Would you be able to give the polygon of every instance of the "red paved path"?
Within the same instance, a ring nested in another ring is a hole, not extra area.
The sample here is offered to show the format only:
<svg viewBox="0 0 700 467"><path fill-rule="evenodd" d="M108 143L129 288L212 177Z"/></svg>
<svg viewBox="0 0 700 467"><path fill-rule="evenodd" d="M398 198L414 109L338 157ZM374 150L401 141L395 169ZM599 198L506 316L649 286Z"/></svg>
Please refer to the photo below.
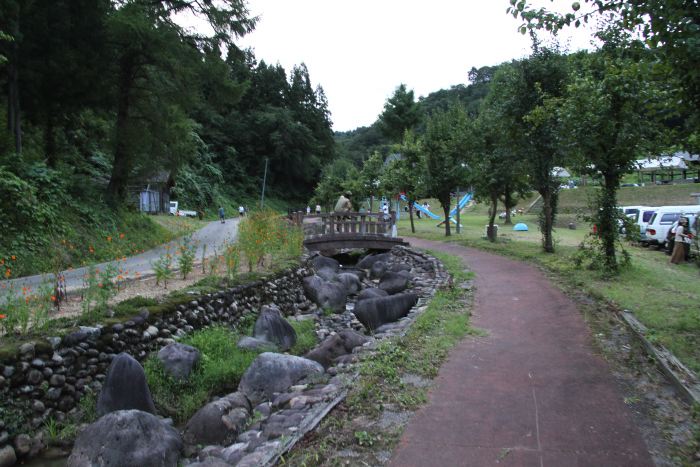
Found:
<svg viewBox="0 0 700 467"><path fill-rule="evenodd" d="M644 442L605 361L592 350L590 333L573 301L552 285L536 268L521 262L456 245L407 238L413 246L443 251L462 257L470 269L476 273L476 290L472 324L488 332L488 337L465 340L454 349L441 369L429 396L429 403L413 416L389 464L398 467L417 466L629 466L653 466Z"/></svg>

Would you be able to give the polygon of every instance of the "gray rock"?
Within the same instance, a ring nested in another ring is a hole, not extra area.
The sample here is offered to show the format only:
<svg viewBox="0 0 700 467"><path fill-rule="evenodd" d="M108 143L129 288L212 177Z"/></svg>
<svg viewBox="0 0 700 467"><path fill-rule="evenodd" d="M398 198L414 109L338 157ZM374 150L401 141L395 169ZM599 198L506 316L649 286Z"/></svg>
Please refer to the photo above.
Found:
<svg viewBox="0 0 700 467"><path fill-rule="evenodd" d="M133 409L151 413L155 413L155 409L142 366L132 357L124 352L115 357L110 365L97 402L97 412L99 416L118 410L129 410Z"/></svg>
<svg viewBox="0 0 700 467"><path fill-rule="evenodd" d="M340 266L339 262L333 258L326 257L321 255L317 255L311 259L314 270L318 271L322 269L327 269L333 271L334 273L338 271Z"/></svg>
<svg viewBox="0 0 700 467"><path fill-rule="evenodd" d="M16 454L12 446L6 445L0 449L0 467L9 467L15 465L17 458Z"/></svg>
<svg viewBox="0 0 700 467"><path fill-rule="evenodd" d="M404 274L395 272L387 271L382 277L379 283L379 288L386 291L391 295L404 291L407 288L409 280Z"/></svg>
<svg viewBox="0 0 700 467"><path fill-rule="evenodd" d="M324 368L328 368L337 357L351 353L354 348L362 345L370 339L352 330L344 330L339 333L328 337L317 347L305 355L305 358L315 361L321 364Z"/></svg>
<svg viewBox="0 0 700 467"><path fill-rule="evenodd" d="M221 445L233 442L242 431L250 415L250 405L244 394L236 392L216 400L206 405L196 412L187 423L183 432L183 439L186 444L192 446L200 444L217 444Z"/></svg>
<svg viewBox="0 0 700 467"><path fill-rule="evenodd" d="M345 288L346 294L351 295L357 294L362 288L362 285L357 275L350 273L343 273L345 272L337 274L335 281L339 283Z"/></svg>
<svg viewBox="0 0 700 467"><path fill-rule="evenodd" d="M363 258L357 263L357 267L361 269L369 270L375 262L380 261L385 263L390 261L391 257L391 253L383 253L379 254L372 254L368 255Z"/></svg>
<svg viewBox="0 0 700 467"><path fill-rule="evenodd" d="M188 464L188 467L229 467L232 465L224 460L216 457L209 457L201 461L190 464Z"/></svg>
<svg viewBox="0 0 700 467"><path fill-rule="evenodd" d="M333 281L335 280L337 275L336 271L327 268L323 268L316 271L316 275L320 277L325 281Z"/></svg>
<svg viewBox="0 0 700 467"><path fill-rule="evenodd" d="M14 449L17 456L21 457L29 453L31 449L32 444L32 440L30 436L26 434L21 434L16 436L14 440Z"/></svg>
<svg viewBox="0 0 700 467"><path fill-rule="evenodd" d="M347 298L347 294L344 287L338 283L325 281L317 276L311 276L304 279L303 284L306 296L318 306L323 309L329 309L336 313L342 313L345 309L345 305Z"/></svg>
<svg viewBox="0 0 700 467"><path fill-rule="evenodd" d="M384 324L393 322L407 315L412 307L417 301L417 295L408 293L409 294L399 294L385 297L371 298L357 302L353 311L358 320L370 331L375 330Z"/></svg>
<svg viewBox="0 0 700 467"><path fill-rule="evenodd" d="M235 443L223 449L222 454L223 459L227 462L227 465L236 465L246 454L246 450L249 446L248 443Z"/></svg>
<svg viewBox="0 0 700 467"><path fill-rule="evenodd" d="M370 279L381 279L386 273L388 269L387 264L382 261L375 261L370 268L370 274L369 272Z"/></svg>
<svg viewBox="0 0 700 467"><path fill-rule="evenodd" d="M83 467L101 466L108 467L177 466L183 445L179 434L175 428L163 423L154 415L137 410L120 410L105 415L82 431L78 437L67 463L72 467Z"/></svg>
<svg viewBox="0 0 700 467"><path fill-rule="evenodd" d="M363 300L369 298L374 298L388 296L388 292L382 289L378 288L366 288L359 293L357 297L357 301Z"/></svg>
<svg viewBox="0 0 700 467"><path fill-rule="evenodd" d="M187 380L194 368L200 360L201 354L199 350L191 346L179 343L173 343L164 347L158 352L157 356L163 365L165 369L174 379L182 381Z"/></svg>
<svg viewBox="0 0 700 467"><path fill-rule="evenodd" d="M276 351L278 350L276 345L270 342L253 337L245 336L240 339L237 344L237 347L244 350L255 351Z"/></svg>
<svg viewBox="0 0 700 467"><path fill-rule="evenodd" d="M254 338L274 343L283 351L287 351L296 344L297 336L295 330L283 317L279 308L275 306L263 306L254 327Z"/></svg>
<svg viewBox="0 0 700 467"><path fill-rule="evenodd" d="M306 377L323 374L325 369L317 362L300 357L266 352L259 355L245 372L240 382L238 389L247 396L250 401L256 404L264 400L270 400L275 392L282 392Z"/></svg>
<svg viewBox="0 0 700 467"><path fill-rule="evenodd" d="M407 264L403 263L394 263L389 265L388 270L392 272L399 272L403 271L410 272L411 268L411 266Z"/></svg>

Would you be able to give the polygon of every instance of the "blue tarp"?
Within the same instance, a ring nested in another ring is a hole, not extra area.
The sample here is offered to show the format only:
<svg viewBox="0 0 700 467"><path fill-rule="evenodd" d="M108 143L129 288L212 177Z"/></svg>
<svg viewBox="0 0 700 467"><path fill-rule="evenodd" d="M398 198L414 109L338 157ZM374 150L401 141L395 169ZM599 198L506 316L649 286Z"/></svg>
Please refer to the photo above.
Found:
<svg viewBox="0 0 700 467"><path fill-rule="evenodd" d="M524 223L517 223L513 228L514 231L527 231L529 230L527 225Z"/></svg>

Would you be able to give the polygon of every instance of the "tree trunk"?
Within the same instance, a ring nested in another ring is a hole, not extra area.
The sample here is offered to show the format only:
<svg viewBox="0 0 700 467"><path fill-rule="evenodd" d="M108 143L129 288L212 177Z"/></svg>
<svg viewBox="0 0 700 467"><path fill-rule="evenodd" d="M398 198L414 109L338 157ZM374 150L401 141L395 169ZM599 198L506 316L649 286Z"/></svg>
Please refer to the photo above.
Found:
<svg viewBox="0 0 700 467"><path fill-rule="evenodd" d="M50 105L47 114L44 129L44 148L47 165L50 167L55 168L57 164L57 155L55 139L53 111L52 113Z"/></svg>
<svg viewBox="0 0 700 467"><path fill-rule="evenodd" d="M618 236L618 230L616 200L616 192L619 185L620 177L613 174L604 174L604 185L600 195L599 208L599 222L598 231L601 238L604 257L604 262L605 272L614 274L618 268L616 257L615 246Z"/></svg>
<svg viewBox="0 0 700 467"><path fill-rule="evenodd" d="M446 199L441 199L439 200L443 208L444 213L445 217L444 219L445 225L445 236L451 236L451 229L449 216L450 206L450 198L448 193Z"/></svg>
<svg viewBox="0 0 700 467"><path fill-rule="evenodd" d="M7 65L8 69L8 114L7 119L8 128L13 137L16 154L22 154L22 138L21 119L19 89L19 81L17 64L19 59L18 43L19 37L19 11L13 24L10 32L14 39L12 43L11 52Z"/></svg>
<svg viewBox="0 0 700 467"><path fill-rule="evenodd" d="M543 248L545 252L550 253L554 252L553 238L552 238L554 210L553 204L554 196L551 189L549 188L539 192L542 197L544 205L540 220L540 226L543 238Z"/></svg>
<svg viewBox="0 0 700 467"><path fill-rule="evenodd" d="M408 202L409 210L409 216L411 228L412 233L415 233L414 219L413 214L414 204L414 200L409 200L409 204Z"/></svg>
<svg viewBox="0 0 700 467"><path fill-rule="evenodd" d="M108 187L108 198L112 205L118 204L126 199L126 190L132 163L131 156L128 146L128 130L132 92L135 79L135 56L128 54L120 59L120 68L118 94L118 104L116 124L116 136L113 168Z"/></svg>
<svg viewBox="0 0 700 467"><path fill-rule="evenodd" d="M489 241L494 242L496 241L496 231L494 227L497 210L498 197L498 193L492 193L491 198L491 206L490 211L489 224L487 230L487 237Z"/></svg>
<svg viewBox="0 0 700 467"><path fill-rule="evenodd" d="M370 201L369 208L369 212L372 212L373 208L373 197L374 199L373 195L370 195Z"/></svg>

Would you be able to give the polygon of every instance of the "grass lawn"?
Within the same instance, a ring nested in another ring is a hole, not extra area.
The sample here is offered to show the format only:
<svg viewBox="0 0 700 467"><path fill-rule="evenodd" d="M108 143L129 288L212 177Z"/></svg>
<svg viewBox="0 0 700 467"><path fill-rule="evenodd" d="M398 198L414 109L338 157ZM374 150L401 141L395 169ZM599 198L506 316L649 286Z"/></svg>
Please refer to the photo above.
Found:
<svg viewBox="0 0 700 467"><path fill-rule="evenodd" d="M700 279L697 264L671 265L667 255L652 248L646 249L631 245L626 246L632 258L632 266L613 279L602 277L598 272L576 267L572 258L579 244L589 230L587 226L579 225L577 231L559 227L555 233L556 254L543 254L536 216L527 215L514 218L514 222L525 222L531 229L527 232L514 232L510 226L501 225L498 242L492 243L485 239L485 226L488 220L484 214L464 214L462 218L463 232L446 239L461 244L535 263L558 276L564 284L578 288L595 297L612 303L619 308L631 311L649 330L649 338L664 345L695 373L700 373ZM416 234L411 234L409 220L403 217L399 223L399 235L445 241L444 228L436 228L437 221L422 219L416 222Z"/></svg>

